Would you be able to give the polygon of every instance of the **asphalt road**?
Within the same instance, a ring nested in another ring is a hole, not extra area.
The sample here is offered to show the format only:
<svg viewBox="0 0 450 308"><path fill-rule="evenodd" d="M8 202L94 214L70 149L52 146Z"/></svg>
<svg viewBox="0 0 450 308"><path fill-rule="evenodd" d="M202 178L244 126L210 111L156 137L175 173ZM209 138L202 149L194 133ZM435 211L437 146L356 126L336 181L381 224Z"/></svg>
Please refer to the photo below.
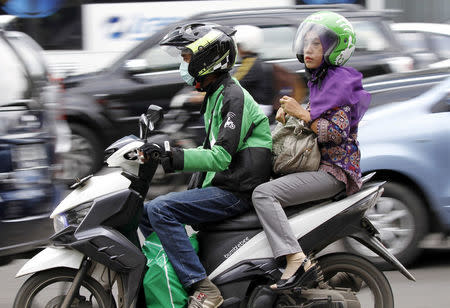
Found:
<svg viewBox="0 0 450 308"><path fill-rule="evenodd" d="M395 308L441 308L450 307L450 248L444 249L427 249L424 254L413 267L410 268L410 272L414 275L417 281L413 282L408 280L401 274L395 271L385 272L391 284L395 299ZM0 267L1 278L0 283L0 308L11 308L17 291L26 278L14 278L15 274L27 260L21 259Z"/></svg>

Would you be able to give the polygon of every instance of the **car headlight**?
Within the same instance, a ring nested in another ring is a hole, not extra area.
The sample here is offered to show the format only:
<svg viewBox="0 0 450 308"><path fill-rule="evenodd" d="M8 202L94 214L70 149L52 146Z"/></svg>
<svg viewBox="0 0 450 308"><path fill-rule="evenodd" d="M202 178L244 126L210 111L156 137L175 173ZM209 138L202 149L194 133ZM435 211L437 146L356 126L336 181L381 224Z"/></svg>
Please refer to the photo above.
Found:
<svg viewBox="0 0 450 308"><path fill-rule="evenodd" d="M88 213L92 206L93 202L88 202L80 205L64 213L62 213L54 217L54 228L55 232L59 232L70 225L79 225Z"/></svg>

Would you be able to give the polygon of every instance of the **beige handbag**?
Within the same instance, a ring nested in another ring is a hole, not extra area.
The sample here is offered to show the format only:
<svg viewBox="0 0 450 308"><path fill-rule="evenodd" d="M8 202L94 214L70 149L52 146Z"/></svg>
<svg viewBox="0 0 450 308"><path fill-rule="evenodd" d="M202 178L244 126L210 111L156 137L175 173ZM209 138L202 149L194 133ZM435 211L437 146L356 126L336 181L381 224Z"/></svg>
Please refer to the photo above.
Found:
<svg viewBox="0 0 450 308"><path fill-rule="evenodd" d="M316 171L318 170L321 158L317 140L317 135L308 127L304 125L304 122L294 117L290 116L287 119L286 124L278 123L272 133L273 147L273 170L275 174L281 175L298 172L307 171Z"/></svg>

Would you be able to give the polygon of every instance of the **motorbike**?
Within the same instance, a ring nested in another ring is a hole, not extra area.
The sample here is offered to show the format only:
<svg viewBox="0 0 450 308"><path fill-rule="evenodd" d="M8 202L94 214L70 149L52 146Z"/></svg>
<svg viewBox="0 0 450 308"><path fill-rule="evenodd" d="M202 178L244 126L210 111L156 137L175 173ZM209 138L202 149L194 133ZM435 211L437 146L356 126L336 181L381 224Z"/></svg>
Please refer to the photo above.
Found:
<svg viewBox="0 0 450 308"><path fill-rule="evenodd" d="M137 231L145 197L158 165L160 154L154 151L146 163L142 163L137 150L146 142L148 135L163 116L161 107L151 105L146 114L140 117L140 137L128 136L118 140L105 150L106 163L113 171L105 175L89 176L78 181L72 186L73 190L55 209L51 216L54 222L55 233L51 238L51 244L27 262L15 276L32 275L23 283L16 296L13 308L55 307L62 308L74 307L125 308L143 307L141 287L146 268L146 259L141 250ZM304 251L319 268L319 280L310 285L277 292L272 291L268 286L280 278L285 264L274 258L265 234L254 211L218 222L194 226L199 243L199 256L210 278L219 288L224 299L222 307L306 307L310 308L329 307L359 307L394 308L394 298L389 282L383 273L367 260L362 257L348 253L327 253L320 255L327 246L347 236L355 239L382 257L410 280L416 280L401 263L385 248L377 237L378 231L365 216L366 211L374 205L383 192L383 182L369 182L370 176L365 176L362 190L348 197L342 193L331 198L285 208L290 224Z"/></svg>

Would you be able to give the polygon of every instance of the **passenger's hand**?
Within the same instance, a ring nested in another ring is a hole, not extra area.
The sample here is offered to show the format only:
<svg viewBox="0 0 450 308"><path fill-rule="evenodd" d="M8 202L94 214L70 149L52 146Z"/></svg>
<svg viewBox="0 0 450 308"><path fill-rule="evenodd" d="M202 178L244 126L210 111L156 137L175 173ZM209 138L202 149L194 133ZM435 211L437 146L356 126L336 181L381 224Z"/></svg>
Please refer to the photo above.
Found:
<svg viewBox="0 0 450 308"><path fill-rule="evenodd" d="M294 98L287 96L283 96L280 100L280 104L285 113L295 117L306 122L307 123L311 120L310 113L297 102Z"/></svg>
<svg viewBox="0 0 450 308"><path fill-rule="evenodd" d="M277 111L275 119L279 122L283 124L285 124L286 120L285 117L285 113L283 109L283 108L280 107Z"/></svg>

